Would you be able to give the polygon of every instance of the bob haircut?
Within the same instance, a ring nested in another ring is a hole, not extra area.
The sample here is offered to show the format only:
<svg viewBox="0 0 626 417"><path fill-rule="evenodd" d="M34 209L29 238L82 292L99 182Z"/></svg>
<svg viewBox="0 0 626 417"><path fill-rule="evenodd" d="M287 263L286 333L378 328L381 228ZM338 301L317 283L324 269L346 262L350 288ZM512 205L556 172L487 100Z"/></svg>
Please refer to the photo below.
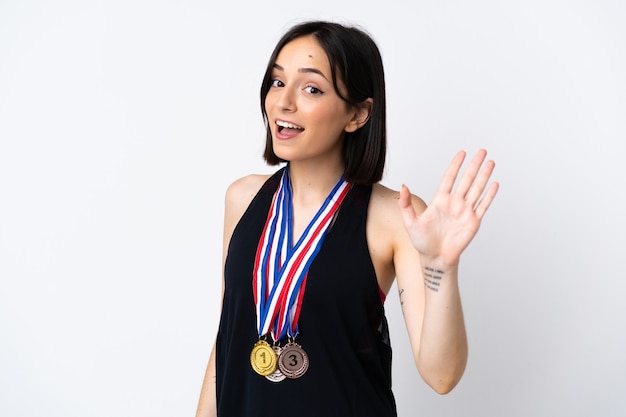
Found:
<svg viewBox="0 0 626 417"><path fill-rule="evenodd" d="M338 95L349 105L357 107L368 98L372 98L373 102L369 119L362 127L353 132L346 132L344 137L343 154L345 166L344 179L355 184L374 184L382 179L386 154L386 110L384 72L380 51L371 37L361 29L345 26L337 23L322 21L311 21L296 25L283 35L277 44L271 56L261 85L260 96L262 114L266 130L266 142L263 156L268 165L277 165L286 161L278 157L273 150L271 130L265 104L265 99L271 87L273 67L279 53L286 44L297 38L310 35L314 37L325 52L329 60L334 88ZM346 89L346 97L339 91L338 80L342 81Z"/></svg>

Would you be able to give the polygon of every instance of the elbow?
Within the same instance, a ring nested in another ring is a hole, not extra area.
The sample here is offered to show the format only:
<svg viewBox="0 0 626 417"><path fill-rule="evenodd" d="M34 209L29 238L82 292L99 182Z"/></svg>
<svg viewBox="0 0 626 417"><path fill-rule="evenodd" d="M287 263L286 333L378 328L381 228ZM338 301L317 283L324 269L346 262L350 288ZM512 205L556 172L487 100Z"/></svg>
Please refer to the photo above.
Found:
<svg viewBox="0 0 626 417"><path fill-rule="evenodd" d="M429 386L437 393L441 395L445 395L451 392L459 383L465 371L465 361L462 361L455 366L444 369L438 368L434 369L432 368L422 369L418 368L423 379L426 383Z"/></svg>
<svg viewBox="0 0 626 417"><path fill-rule="evenodd" d="M445 395L451 392L457 385L460 380L460 378L452 380L445 380L441 379L435 382L427 384L437 393L441 395Z"/></svg>

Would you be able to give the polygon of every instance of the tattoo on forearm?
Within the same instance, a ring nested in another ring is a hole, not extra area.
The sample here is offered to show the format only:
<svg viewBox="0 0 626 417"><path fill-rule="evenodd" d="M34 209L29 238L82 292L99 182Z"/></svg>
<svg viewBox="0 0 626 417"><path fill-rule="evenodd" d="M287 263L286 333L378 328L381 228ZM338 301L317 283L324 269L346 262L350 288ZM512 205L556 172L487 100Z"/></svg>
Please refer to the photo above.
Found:
<svg viewBox="0 0 626 417"><path fill-rule="evenodd" d="M426 287L431 290L437 292L439 289L441 281L444 271L436 269L429 267L424 267L424 282Z"/></svg>
<svg viewBox="0 0 626 417"><path fill-rule="evenodd" d="M399 292L400 305L403 306L404 302L402 299L402 296L404 292L404 289L400 289Z"/></svg>

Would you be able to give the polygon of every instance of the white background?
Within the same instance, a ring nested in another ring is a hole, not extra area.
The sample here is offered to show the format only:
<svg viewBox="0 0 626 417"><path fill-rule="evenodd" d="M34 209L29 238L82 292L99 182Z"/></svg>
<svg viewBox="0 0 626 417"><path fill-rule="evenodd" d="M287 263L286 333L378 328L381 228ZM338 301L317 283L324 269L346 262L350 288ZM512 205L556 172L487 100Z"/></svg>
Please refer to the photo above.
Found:
<svg viewBox="0 0 626 417"><path fill-rule="evenodd" d="M244 2L119 0L76 1L1 0L0 9L0 416L193 416L203 375L218 323L223 195L229 183L246 173L270 173L261 158L264 134L258 103L259 84L274 44L288 27L304 19L321 18L362 25L378 41L385 63L388 92L389 152L384 184L397 189L403 181L428 202L455 151L485 147L496 161L501 190L478 235L463 257L461 287L470 342L469 364L463 380L451 394L439 397L424 384L413 365L394 286L387 303L394 354L394 385L400 416L623 416L626 412L626 274L624 270L626 168L626 5L621 0L417 1L396 3L389 1Z"/></svg>

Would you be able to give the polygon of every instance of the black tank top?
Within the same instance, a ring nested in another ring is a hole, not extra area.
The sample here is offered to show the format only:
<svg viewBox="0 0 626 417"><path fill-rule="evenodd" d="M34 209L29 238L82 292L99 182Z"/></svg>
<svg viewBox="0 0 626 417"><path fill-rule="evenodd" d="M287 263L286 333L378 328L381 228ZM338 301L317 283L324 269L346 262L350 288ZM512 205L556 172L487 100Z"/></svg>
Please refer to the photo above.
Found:
<svg viewBox="0 0 626 417"><path fill-rule="evenodd" d="M277 188L282 174L282 169L268 179L253 200L234 230L228 250L224 273L225 284L221 318L218 332L216 356L218 416L223 417L238 417L279 415L303 417L379 417L396 416L396 408L391 386L391 352L387 324L376 277L366 241L366 217L372 186L353 186L340 208L335 222L328 231L321 249L310 266L298 325L299 331L296 341L309 355L309 368L301 378L273 382L255 373L250 364L250 352L258 338L252 284L254 258L273 195Z"/></svg>

